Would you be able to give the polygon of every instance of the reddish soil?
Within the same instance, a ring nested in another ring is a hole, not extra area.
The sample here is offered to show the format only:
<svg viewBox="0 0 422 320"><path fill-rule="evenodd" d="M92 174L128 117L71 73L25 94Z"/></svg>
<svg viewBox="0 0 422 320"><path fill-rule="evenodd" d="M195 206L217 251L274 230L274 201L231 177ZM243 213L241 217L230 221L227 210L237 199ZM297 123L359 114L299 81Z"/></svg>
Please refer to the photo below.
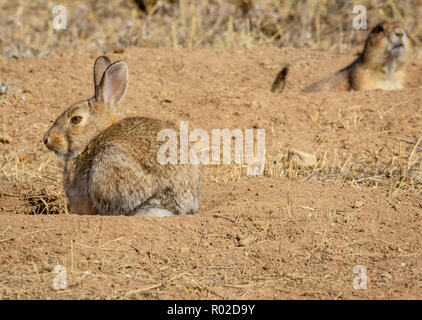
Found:
<svg viewBox="0 0 422 320"><path fill-rule="evenodd" d="M204 185L199 211L195 215L164 218L83 216L68 214L29 214L35 205L30 198L42 194L56 195L56 207L65 202L61 185L61 161L42 144L42 136L57 116L69 105L92 95L92 65L97 55L87 54L0 61L0 78L20 79L23 92L0 97L0 132L8 136L9 143L0 143L0 269L0 299L270 299L420 299L422 295L422 198L419 185L402 186L383 177L367 176L368 179L387 181L381 186L368 186L321 178L317 181L267 175L258 177L235 177L229 167L206 167ZM275 153L278 148L294 148L320 156L324 151L341 159L369 154L380 163L405 164L421 135L422 60L418 59L411 64L407 88L397 91L300 94L299 90L346 65L355 56L304 50L268 48L232 51L204 50L127 49L121 54L108 54L112 60L127 60L130 73L129 89L119 110L119 117L142 115L179 122L187 119L190 128L212 129L217 128L265 128L268 153ZM286 63L292 64L285 92L280 95L270 93L270 86L280 67ZM367 290L353 289L353 267L364 265L367 272ZM58 264L67 267L67 290L53 289L54 269ZM412 159L419 164L422 149L415 148Z"/></svg>

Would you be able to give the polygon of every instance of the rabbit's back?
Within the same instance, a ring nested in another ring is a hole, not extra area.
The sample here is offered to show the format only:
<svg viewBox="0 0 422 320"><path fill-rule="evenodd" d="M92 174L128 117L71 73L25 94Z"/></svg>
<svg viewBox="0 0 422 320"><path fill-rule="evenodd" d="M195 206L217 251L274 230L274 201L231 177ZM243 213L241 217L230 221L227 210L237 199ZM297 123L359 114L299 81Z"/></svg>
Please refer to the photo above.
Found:
<svg viewBox="0 0 422 320"><path fill-rule="evenodd" d="M177 214L197 212L198 207L202 176L202 166L190 164L161 164L158 160L158 153L161 145L157 140L159 132L164 129L170 129L175 130L173 125L168 122L149 118L135 117L124 119L108 128L95 137L81 155L67 163L64 182L66 192L72 208L72 195L74 199L74 208L79 206L90 207L90 210L104 215L133 215L141 209L150 208L162 208Z"/></svg>

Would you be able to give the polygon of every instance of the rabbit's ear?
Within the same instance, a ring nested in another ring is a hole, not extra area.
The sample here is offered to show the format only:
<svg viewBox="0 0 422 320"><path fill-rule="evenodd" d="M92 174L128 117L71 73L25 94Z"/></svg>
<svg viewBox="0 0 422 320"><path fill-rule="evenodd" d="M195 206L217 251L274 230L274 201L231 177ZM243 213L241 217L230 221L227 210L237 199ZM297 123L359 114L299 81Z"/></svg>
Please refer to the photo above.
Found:
<svg viewBox="0 0 422 320"><path fill-rule="evenodd" d="M126 91L128 82L128 68L126 62L120 61L112 64L108 67L104 73L100 84L98 89L98 93L95 98L98 101L105 104L108 108L112 110L118 105L120 101L123 97Z"/></svg>
<svg viewBox="0 0 422 320"><path fill-rule="evenodd" d="M96 60L94 64L93 73L94 78L95 96L99 95L98 94L99 86L103 75L105 71L109 66L111 63L110 59L106 56L99 56Z"/></svg>

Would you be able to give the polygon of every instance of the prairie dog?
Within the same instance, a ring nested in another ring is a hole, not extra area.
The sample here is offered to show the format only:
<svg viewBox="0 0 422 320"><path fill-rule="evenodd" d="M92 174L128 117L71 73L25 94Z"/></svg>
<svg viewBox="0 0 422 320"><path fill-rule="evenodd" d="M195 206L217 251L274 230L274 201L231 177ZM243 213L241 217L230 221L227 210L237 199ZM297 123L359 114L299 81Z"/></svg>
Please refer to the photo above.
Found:
<svg viewBox="0 0 422 320"><path fill-rule="evenodd" d="M394 90L403 88L406 80L406 69L411 60L413 47L413 41L408 35L400 22L391 22L383 21L375 26L371 31L366 39L363 51L351 64L332 75L314 83L302 90L302 92L329 91L373 90L375 89Z"/></svg>

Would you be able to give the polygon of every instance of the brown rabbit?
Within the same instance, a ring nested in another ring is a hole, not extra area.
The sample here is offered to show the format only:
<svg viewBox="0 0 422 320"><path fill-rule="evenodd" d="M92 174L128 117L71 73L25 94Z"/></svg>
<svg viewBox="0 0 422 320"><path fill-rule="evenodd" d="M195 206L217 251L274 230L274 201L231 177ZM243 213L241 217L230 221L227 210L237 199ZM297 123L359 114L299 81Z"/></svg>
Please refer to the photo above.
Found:
<svg viewBox="0 0 422 320"><path fill-rule="evenodd" d="M94 66L94 82L95 94L93 98L72 105L58 117L44 137L44 142L48 149L53 151L65 160L63 183L68 200L70 212L81 214L170 216L176 214L194 214L198 208L202 183L202 166L198 164L160 164L157 160L157 155L160 145L157 141L157 134L164 129L175 129L172 124L164 121L141 117L127 118L117 122L115 112L117 106L126 92L128 81L128 69L125 62L119 61L112 64L106 56L96 58Z"/></svg>
<svg viewBox="0 0 422 320"><path fill-rule="evenodd" d="M370 33L366 40L363 51L354 62L336 73L321 80L303 89L302 92L326 91L336 91L365 90L382 89L387 90L402 89L405 83L407 65L411 62L413 42L399 22L389 22L383 21L375 26ZM272 91L279 87L283 89L284 85L276 84L279 75L273 83ZM285 66L279 74L287 74L289 66ZM285 76L281 81L286 81Z"/></svg>

